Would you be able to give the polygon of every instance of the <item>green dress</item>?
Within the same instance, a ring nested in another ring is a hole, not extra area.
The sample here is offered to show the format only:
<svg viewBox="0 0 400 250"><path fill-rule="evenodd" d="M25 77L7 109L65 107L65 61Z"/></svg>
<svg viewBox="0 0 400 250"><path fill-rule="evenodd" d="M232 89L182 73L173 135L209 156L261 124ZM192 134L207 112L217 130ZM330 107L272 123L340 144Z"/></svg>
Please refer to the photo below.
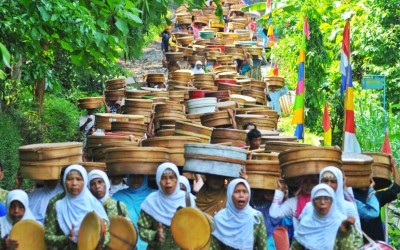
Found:
<svg viewBox="0 0 400 250"><path fill-rule="evenodd" d="M117 201L114 200L109 197L104 203L103 206L105 210L107 215L109 218L113 216L119 215L117 205ZM129 213L126 206L123 202L119 202L120 204L121 212L122 212L121 216L125 217L129 219Z"/></svg>
<svg viewBox="0 0 400 250"><path fill-rule="evenodd" d="M64 198L66 192L63 192L58 194L50 200L46 212L46 217L44 222L45 234L45 239L48 249L49 250L78 250L77 244L69 240L69 236L64 234L60 227L57 219L56 202ZM110 236L109 231L109 225L107 224L105 239L103 245L103 249L106 249L109 241Z"/></svg>
<svg viewBox="0 0 400 250"><path fill-rule="evenodd" d="M158 242L157 235L157 230L159 226L159 222L154 219L153 217L142 210L140 213L138 222L139 234L142 240L149 243L148 244L147 250L171 250L180 249L178 245L173 240L171 231L170 227L163 224L162 225L165 237L165 242L162 243Z"/></svg>
<svg viewBox="0 0 400 250"><path fill-rule="evenodd" d="M256 250L266 250L267 248L267 243L266 238L267 240L267 233L265 225L265 223L260 223L258 224L254 224L254 240L253 249ZM211 238L210 250L233 250L236 249L228 246L227 246L213 236ZM259 219L260 222L264 222L264 219L262 214L260 214Z"/></svg>

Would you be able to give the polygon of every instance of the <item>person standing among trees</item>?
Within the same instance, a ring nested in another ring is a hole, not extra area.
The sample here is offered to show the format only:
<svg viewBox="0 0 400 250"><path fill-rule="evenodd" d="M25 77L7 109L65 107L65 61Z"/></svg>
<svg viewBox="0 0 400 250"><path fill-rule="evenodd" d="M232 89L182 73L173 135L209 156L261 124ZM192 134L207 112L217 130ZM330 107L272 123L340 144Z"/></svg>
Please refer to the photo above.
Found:
<svg viewBox="0 0 400 250"><path fill-rule="evenodd" d="M161 49L163 53L163 57L164 61L166 57L166 52L169 52L169 42L171 34L172 31L170 27L167 27L161 34Z"/></svg>

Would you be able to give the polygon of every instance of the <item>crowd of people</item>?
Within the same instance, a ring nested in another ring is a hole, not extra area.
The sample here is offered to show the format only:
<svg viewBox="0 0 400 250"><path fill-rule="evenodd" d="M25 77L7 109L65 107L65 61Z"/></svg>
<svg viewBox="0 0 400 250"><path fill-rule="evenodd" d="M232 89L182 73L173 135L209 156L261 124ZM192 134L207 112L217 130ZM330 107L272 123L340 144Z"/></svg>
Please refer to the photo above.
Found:
<svg viewBox="0 0 400 250"><path fill-rule="evenodd" d="M299 179L298 190L290 190L283 181L278 181L276 190L251 189L247 181L246 173L241 173L241 178L234 179L223 176L209 174L204 176L204 184L197 193L192 189L193 181L181 175L176 165L172 163L163 163L158 167L156 176L131 174L127 176L108 177L102 170L93 170L88 173L81 165L72 165L64 168L58 180L43 181L43 186L29 193L19 189L8 191L0 189L1 201L7 209L0 220L1 249L18 249L18 242L8 236L16 222L23 220L35 220L45 227L45 240L49 249L76 249L80 227L84 217L89 212L94 211L107 227L99 248L106 248L110 239L109 226L109 218L116 215L122 216L130 220L138 231L139 238L135 249L179 249L173 238L171 230L171 220L179 207L194 207L213 217L215 229L210 237L210 249L357 249L368 241L363 237L362 232L370 239L377 241L384 241L384 228L381 220L380 207L396 199L400 189L400 181L395 160L391 157L394 176L394 182L390 188L376 192L371 178L371 187L364 189L353 189L345 185L345 177L339 168L328 166L321 171L319 176L304 176ZM245 124L249 130L247 143L251 150L257 150L260 146L261 134L254 124ZM110 178L114 178L127 184L116 183L112 194Z"/></svg>

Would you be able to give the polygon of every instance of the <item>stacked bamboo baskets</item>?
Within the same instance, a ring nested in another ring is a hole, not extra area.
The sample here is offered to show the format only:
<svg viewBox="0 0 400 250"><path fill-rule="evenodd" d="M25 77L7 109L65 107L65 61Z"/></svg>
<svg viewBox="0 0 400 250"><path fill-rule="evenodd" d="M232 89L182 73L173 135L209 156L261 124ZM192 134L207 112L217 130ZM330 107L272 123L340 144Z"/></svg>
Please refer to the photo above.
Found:
<svg viewBox="0 0 400 250"><path fill-rule="evenodd" d="M82 161L82 143L76 142L66 142L62 143L52 143L34 144L22 146L19 149L20 167L21 175L25 178L36 180L58 180L60 172L63 167L78 163Z"/></svg>

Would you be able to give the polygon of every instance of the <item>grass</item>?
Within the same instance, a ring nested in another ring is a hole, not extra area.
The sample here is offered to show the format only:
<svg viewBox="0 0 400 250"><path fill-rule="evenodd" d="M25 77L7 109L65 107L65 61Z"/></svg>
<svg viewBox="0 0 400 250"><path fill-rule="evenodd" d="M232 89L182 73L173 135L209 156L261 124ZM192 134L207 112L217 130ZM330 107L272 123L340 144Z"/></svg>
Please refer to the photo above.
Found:
<svg viewBox="0 0 400 250"><path fill-rule="evenodd" d="M292 136L294 135L295 127L291 122L292 122L292 116L289 116L285 117L280 117L278 125L278 131L284 131L280 133L280 135L285 136ZM304 138L304 143L309 144L316 146L320 146L320 140L324 139L323 138L322 136L312 133L306 128L305 127Z"/></svg>

